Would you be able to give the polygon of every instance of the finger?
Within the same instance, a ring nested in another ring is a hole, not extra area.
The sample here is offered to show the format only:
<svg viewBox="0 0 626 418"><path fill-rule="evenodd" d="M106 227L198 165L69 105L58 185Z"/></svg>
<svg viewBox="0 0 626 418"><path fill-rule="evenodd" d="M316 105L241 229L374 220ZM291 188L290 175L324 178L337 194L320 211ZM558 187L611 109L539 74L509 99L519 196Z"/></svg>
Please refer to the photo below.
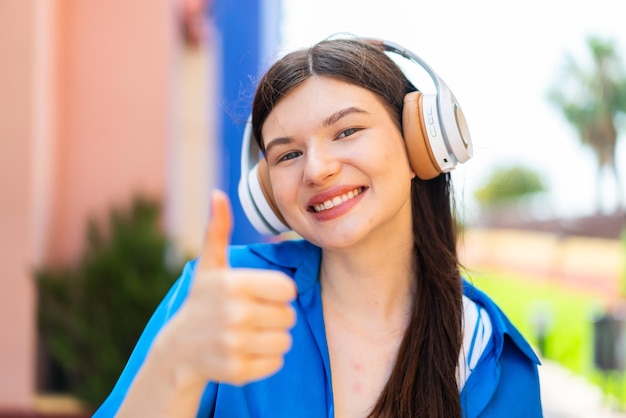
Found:
<svg viewBox="0 0 626 418"><path fill-rule="evenodd" d="M241 359L245 359L251 356L260 356L283 355L291 349L292 341L292 337L290 332L286 330L242 330L226 333L220 336L217 342L216 349L212 352L219 352L224 358Z"/></svg>
<svg viewBox="0 0 626 418"><path fill-rule="evenodd" d="M248 383L268 377L274 374L281 369L284 363L283 355L272 355L270 356L250 356L244 361L237 361L231 365L229 375L232 376L229 383L237 385Z"/></svg>
<svg viewBox="0 0 626 418"><path fill-rule="evenodd" d="M296 314L294 308L288 304L282 303L264 302L258 301L254 303L249 303L231 304L228 315L224 320L226 324L239 328L243 328L255 330L263 329L264 330L284 330L292 328L295 324L296 320Z"/></svg>
<svg viewBox="0 0 626 418"><path fill-rule="evenodd" d="M283 367L284 359L282 355L273 355L271 356L252 356L248 362L247 369L251 379L260 379L268 377L276 373Z"/></svg>
<svg viewBox="0 0 626 418"><path fill-rule="evenodd" d="M265 303L256 305L255 316L253 324L256 328L280 330L290 329L295 325L297 316L293 307L285 304Z"/></svg>
<svg viewBox="0 0 626 418"><path fill-rule="evenodd" d="M278 271L256 269L238 269L236 273L240 279L236 283L233 279L233 284L237 283L241 290L245 295L263 302L280 303L287 303L293 301L297 295L297 291L295 283L292 278Z"/></svg>
<svg viewBox="0 0 626 418"><path fill-rule="evenodd" d="M282 356L291 349L292 343L292 338L290 333L285 331L265 331L263 332L254 332L247 335L245 346L241 347L241 352L251 356Z"/></svg>
<svg viewBox="0 0 626 418"><path fill-rule="evenodd" d="M227 257L228 247L230 243L231 230L232 226L232 216L230 202L227 195L223 192L219 190L215 190L212 195L211 200L211 212L210 217L205 234L203 248L200 256L199 269L221 269L228 267Z"/></svg>

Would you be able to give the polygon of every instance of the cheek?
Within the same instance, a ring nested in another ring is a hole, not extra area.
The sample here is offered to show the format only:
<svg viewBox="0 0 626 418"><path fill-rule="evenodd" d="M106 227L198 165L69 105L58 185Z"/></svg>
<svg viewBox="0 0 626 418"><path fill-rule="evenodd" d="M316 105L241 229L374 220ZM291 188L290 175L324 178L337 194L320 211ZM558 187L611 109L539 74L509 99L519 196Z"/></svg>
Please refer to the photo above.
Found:
<svg viewBox="0 0 626 418"><path fill-rule="evenodd" d="M372 160L370 167L377 170L371 174L383 176L389 182L399 188L405 181L407 186L410 190L410 185L411 181L415 175L411 167L405 152L404 149L395 148L393 149L388 149L383 152L382 149L376 156L376 161Z"/></svg>
<svg viewBox="0 0 626 418"><path fill-rule="evenodd" d="M399 172L406 172L409 178L413 178L414 174L413 170L410 164L404 142L401 140L397 147L395 147L393 152L390 151L387 156L388 160L387 162Z"/></svg>
<svg viewBox="0 0 626 418"><path fill-rule="evenodd" d="M285 173L280 174L275 172L274 175L270 174L270 179L273 196L276 203L283 216L289 216L285 213L285 209L292 207L296 198L298 188L296 187L294 177Z"/></svg>
<svg viewBox="0 0 626 418"><path fill-rule="evenodd" d="M366 153L364 162L366 161L371 170L383 174L388 174L399 175L405 171L410 174L411 170L404 148L394 147L383 148L378 149L373 152Z"/></svg>

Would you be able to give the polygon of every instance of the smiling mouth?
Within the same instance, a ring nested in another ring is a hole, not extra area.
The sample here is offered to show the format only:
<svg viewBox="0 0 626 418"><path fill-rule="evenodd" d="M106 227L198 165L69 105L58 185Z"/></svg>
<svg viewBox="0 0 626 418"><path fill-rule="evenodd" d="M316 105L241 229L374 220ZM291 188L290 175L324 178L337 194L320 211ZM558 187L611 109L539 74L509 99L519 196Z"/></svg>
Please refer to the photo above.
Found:
<svg viewBox="0 0 626 418"><path fill-rule="evenodd" d="M364 191L365 187L360 187L348 192L325 201L321 203L312 206L313 211L318 213L338 206L356 197Z"/></svg>

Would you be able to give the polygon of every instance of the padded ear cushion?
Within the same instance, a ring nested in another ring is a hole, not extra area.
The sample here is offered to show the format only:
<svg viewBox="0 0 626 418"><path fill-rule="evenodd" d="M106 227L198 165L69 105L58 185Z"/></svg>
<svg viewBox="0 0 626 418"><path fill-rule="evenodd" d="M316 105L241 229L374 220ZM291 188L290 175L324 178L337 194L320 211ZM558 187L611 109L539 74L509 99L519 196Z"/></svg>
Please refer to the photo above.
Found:
<svg viewBox="0 0 626 418"><path fill-rule="evenodd" d="M427 180L437 177L441 172L430 145L423 117L423 111L422 106L423 98L422 93L416 91L407 94L404 99L402 123L403 127L403 134L408 154L410 166L417 176L423 180Z"/></svg>
<svg viewBox="0 0 626 418"><path fill-rule="evenodd" d="M270 207L272 211L283 225L277 225L279 230L290 230L287 223L279 210L273 195L271 184L269 176L269 172L266 160L262 157L258 164L257 172L259 183L265 199Z"/></svg>
<svg viewBox="0 0 626 418"><path fill-rule="evenodd" d="M239 183L238 192L241 205L248 219L258 232L265 235L277 235L290 229L282 219L282 217L276 207L269 185L269 178L265 161L261 160L242 176ZM261 171L263 174L259 175L259 166Z"/></svg>

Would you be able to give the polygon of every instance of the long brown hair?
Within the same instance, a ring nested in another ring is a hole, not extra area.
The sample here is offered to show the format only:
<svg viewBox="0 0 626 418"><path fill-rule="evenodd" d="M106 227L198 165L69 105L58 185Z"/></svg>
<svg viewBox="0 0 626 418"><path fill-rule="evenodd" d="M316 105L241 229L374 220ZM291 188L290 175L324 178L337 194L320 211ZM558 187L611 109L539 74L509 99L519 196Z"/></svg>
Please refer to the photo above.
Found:
<svg viewBox="0 0 626 418"><path fill-rule="evenodd" d="M406 330L391 374L370 414L371 417L416 417L441 418L462 417L456 375L456 371L462 339L462 285L456 248L456 235L449 174L442 174L431 180L423 181L416 177L412 181L411 195L413 216L414 256L416 294L410 322ZM398 66L384 52L380 45L355 38L324 40L311 48L290 53L273 65L261 79L254 98L252 112L253 133L263 150L262 126L271 110L281 99L307 79L315 75L331 77L362 87L378 95L387 106L391 116L400 128L404 95L415 89Z"/></svg>

